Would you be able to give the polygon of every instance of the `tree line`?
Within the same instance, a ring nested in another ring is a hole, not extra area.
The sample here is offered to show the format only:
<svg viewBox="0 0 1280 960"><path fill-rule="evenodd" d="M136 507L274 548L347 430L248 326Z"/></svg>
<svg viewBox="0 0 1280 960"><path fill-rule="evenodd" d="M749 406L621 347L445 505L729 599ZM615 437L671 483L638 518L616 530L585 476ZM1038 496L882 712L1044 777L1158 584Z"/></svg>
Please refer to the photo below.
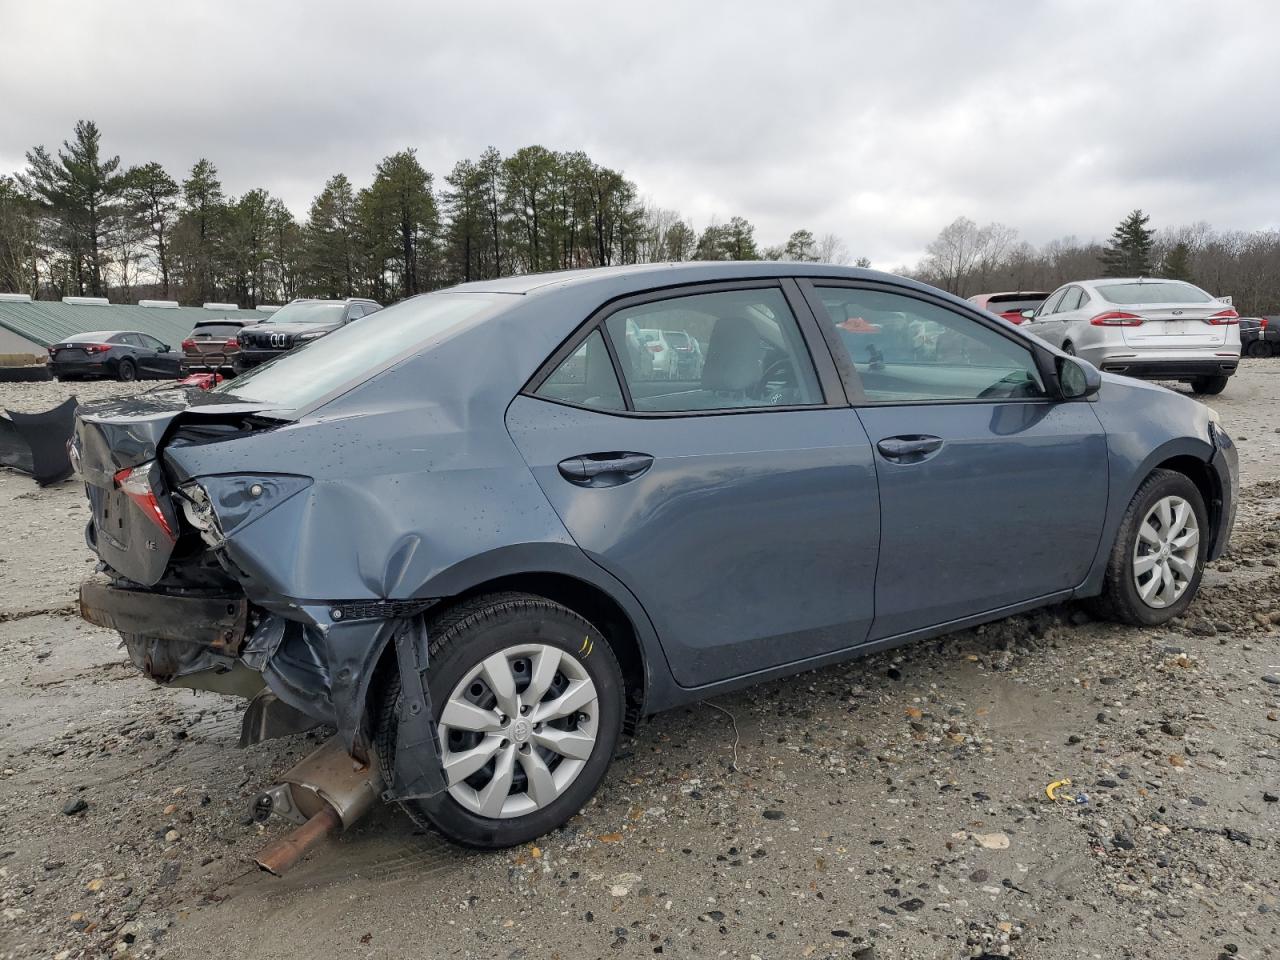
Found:
<svg viewBox="0 0 1280 960"><path fill-rule="evenodd" d="M534 144L504 157L492 146L476 158L458 161L439 185L410 147L380 160L368 185L359 188L342 172L328 178L300 223L282 201L261 188L229 196L212 161L202 158L180 179L155 162L126 167L103 151L99 127L82 120L55 154L40 146L28 151L26 169L0 178L0 291L25 292L42 299L73 295L107 296L123 301L152 296L186 302L233 301L246 307L304 296L339 298L364 295L385 303L456 283L526 272L659 261L777 259L847 262L849 255L839 238L798 229L779 247L760 247L751 222L739 216L697 230L679 213L642 201L633 182L580 151L558 152Z"/></svg>
<svg viewBox="0 0 1280 960"><path fill-rule="evenodd" d="M1207 222L1158 230L1150 226L1150 216L1136 209L1122 219L1105 244L1068 236L1037 247L1019 239L1015 228L999 223L980 225L964 216L947 225L927 248L925 258L914 267L903 267L898 271L965 297L993 291L1050 291L1067 282L1104 276L1125 277L1142 276L1186 280L1217 296L1229 295L1242 316L1280 315L1280 230L1216 231Z"/></svg>

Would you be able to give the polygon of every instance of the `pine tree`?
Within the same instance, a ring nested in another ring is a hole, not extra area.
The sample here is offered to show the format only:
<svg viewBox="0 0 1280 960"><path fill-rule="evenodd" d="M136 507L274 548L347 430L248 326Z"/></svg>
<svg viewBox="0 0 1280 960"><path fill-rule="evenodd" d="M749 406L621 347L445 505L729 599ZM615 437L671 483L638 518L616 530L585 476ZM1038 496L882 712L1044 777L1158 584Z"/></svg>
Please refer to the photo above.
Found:
<svg viewBox="0 0 1280 960"><path fill-rule="evenodd" d="M355 193L348 178L341 173L329 179L310 207L305 234L305 263L308 274L310 292L330 298L354 297L357 279L357 233Z"/></svg>
<svg viewBox="0 0 1280 960"><path fill-rule="evenodd" d="M226 207L225 198L216 168L209 160L201 158L194 166L181 188L185 208L181 220L185 228L189 277L188 281L196 297L202 301L216 300L221 234L225 219Z"/></svg>
<svg viewBox="0 0 1280 960"><path fill-rule="evenodd" d="M170 294L170 263L169 240L177 215L178 185L159 163L152 162L142 166L132 168L126 173L127 183L126 195L134 215L145 228L154 246L155 267L159 272L162 294L166 299Z"/></svg>
<svg viewBox="0 0 1280 960"><path fill-rule="evenodd" d="M1147 227L1150 217L1136 208L1115 228L1108 245L1100 257L1106 277L1138 277L1151 275L1152 270L1151 260L1155 231Z"/></svg>
<svg viewBox="0 0 1280 960"><path fill-rule="evenodd" d="M1164 256L1160 269L1161 277L1189 282L1194 282L1191 266L1191 247L1184 241L1179 241L1172 246Z"/></svg>
<svg viewBox="0 0 1280 960"><path fill-rule="evenodd" d="M118 157L102 159L100 147L101 133L94 122L81 120L76 123L73 138L63 143L55 158L40 146L27 153L28 170L17 178L24 189L39 205L49 220L53 244L66 258L79 292L102 297L106 292L104 272L109 250L121 226L124 210L120 202L127 182Z"/></svg>

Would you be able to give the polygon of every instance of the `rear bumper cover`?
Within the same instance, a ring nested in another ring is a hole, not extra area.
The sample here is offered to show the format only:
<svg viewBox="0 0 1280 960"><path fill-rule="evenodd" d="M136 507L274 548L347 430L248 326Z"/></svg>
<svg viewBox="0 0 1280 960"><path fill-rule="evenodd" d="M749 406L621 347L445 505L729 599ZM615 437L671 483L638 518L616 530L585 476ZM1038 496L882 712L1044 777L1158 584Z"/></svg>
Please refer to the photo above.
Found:
<svg viewBox="0 0 1280 960"><path fill-rule="evenodd" d="M1142 357L1127 358L1119 357L1104 358L1099 361L1101 370L1143 379L1165 379L1176 380L1194 377L1219 376L1231 376L1238 368L1239 356L1197 359L1171 359L1165 360Z"/></svg>

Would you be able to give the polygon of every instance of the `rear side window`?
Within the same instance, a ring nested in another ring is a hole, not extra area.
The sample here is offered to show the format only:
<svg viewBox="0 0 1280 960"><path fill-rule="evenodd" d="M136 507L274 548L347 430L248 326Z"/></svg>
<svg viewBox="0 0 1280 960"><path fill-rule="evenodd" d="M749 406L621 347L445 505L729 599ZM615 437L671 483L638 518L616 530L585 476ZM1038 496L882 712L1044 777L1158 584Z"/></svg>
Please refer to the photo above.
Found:
<svg viewBox="0 0 1280 960"><path fill-rule="evenodd" d="M780 289L769 287L682 296L623 308L609 317L605 323L636 412L689 412L822 404L823 400L817 377L796 321Z"/></svg>
<svg viewBox="0 0 1280 960"><path fill-rule="evenodd" d="M1073 311L1079 308L1082 294L1082 289L1078 287L1071 287L1066 292L1055 313L1063 313Z"/></svg>
<svg viewBox="0 0 1280 960"><path fill-rule="evenodd" d="M625 402L601 332L597 329L544 380L535 395L543 398L595 409L618 411L625 409Z"/></svg>
<svg viewBox="0 0 1280 960"><path fill-rule="evenodd" d="M884 291L855 288L817 287L817 292L839 339L846 347L868 402L885 404L930 401L1030 399L1046 395L1030 349L975 320L928 301Z"/></svg>

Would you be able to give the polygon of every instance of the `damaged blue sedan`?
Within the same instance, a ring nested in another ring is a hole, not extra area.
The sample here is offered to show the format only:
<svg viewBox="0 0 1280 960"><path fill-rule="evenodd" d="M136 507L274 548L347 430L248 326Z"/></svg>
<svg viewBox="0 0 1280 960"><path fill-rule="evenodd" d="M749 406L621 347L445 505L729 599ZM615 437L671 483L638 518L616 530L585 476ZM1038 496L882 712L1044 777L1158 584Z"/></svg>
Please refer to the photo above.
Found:
<svg viewBox="0 0 1280 960"><path fill-rule="evenodd" d="M242 744L329 724L341 766L361 772L365 789L464 845L495 848L528 841L572 818L602 782L621 732L648 714L748 685L1078 597L1120 622L1155 625L1184 613L1231 532L1236 501L1237 453L1210 408L1161 387L1099 372L987 312L923 284L870 271L804 263L716 263L610 268L470 283L386 308L375 327L350 326L206 392L166 390L80 408L72 455L93 507L87 540L102 562L80 593L86 619L120 631L134 664L154 681L248 696ZM324 812L333 825L350 822L354 807ZM340 790L316 790L333 807Z"/></svg>

